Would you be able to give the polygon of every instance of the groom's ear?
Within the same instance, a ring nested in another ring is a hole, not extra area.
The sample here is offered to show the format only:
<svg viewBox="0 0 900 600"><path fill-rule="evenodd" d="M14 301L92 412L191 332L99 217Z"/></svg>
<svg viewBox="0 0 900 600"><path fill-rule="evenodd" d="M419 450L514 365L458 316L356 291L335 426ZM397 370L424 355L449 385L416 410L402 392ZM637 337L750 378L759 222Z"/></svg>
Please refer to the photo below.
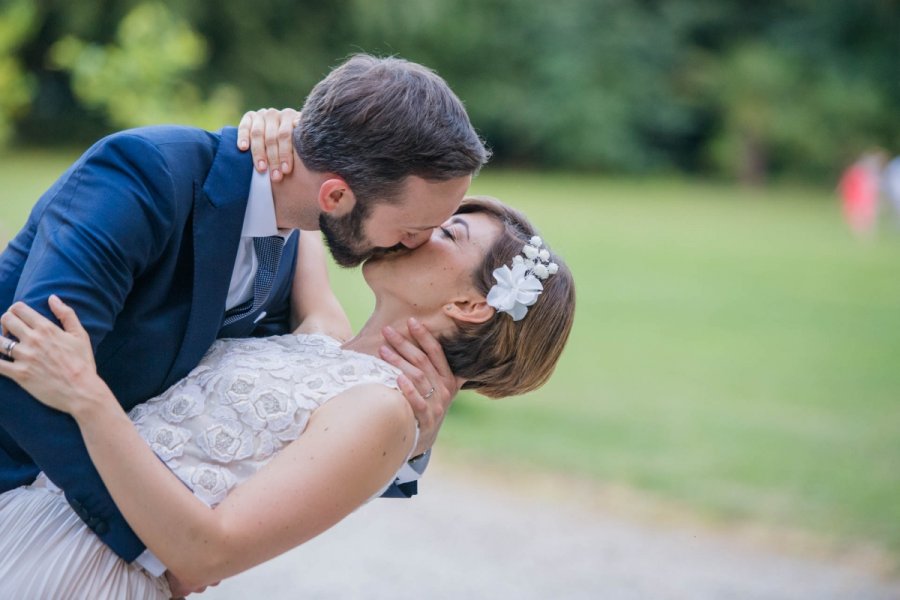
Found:
<svg viewBox="0 0 900 600"><path fill-rule="evenodd" d="M477 323L481 323L485 322L494 316L495 312L494 308L488 305L485 298L480 297L474 299L470 298L464 299L459 299L445 305L444 308L446 314L455 320L463 322Z"/></svg>
<svg viewBox="0 0 900 600"><path fill-rule="evenodd" d="M320 186L317 201L321 211L336 217L341 217L350 213L354 206L356 201L355 196L346 181L339 177L334 176L325 180Z"/></svg>

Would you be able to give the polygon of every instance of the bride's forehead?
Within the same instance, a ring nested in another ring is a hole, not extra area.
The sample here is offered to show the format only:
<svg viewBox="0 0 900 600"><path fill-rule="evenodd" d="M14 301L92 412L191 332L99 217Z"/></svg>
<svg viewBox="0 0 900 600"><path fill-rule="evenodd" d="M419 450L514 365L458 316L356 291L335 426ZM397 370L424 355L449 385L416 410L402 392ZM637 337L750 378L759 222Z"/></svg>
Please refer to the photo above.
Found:
<svg viewBox="0 0 900 600"><path fill-rule="evenodd" d="M454 219L458 218L466 221L472 235L479 234L483 236L496 237L502 228L502 223L497 217L489 213L483 212L472 212L468 213L462 213L454 215Z"/></svg>

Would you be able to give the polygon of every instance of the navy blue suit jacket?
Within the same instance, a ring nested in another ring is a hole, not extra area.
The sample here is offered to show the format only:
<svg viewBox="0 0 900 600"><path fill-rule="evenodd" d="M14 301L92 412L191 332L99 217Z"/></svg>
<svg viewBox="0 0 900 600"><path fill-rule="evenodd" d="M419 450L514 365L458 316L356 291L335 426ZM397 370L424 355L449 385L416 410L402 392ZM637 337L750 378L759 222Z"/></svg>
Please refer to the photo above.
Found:
<svg viewBox="0 0 900 600"><path fill-rule="evenodd" d="M245 211L252 172L252 157L236 150L236 130L227 128L217 134L186 127L156 127L119 132L96 143L39 199L26 224L0 256L0 308L20 299L49 317L48 296L54 292L75 309L93 342L98 370L126 410L166 389L194 368L219 333ZM74 420L35 401L12 381L0 378L0 492L31 482L40 469L62 488L74 509L96 534L122 558L131 562L144 548L112 501L88 455ZM296 236L285 250L281 276L263 308L268 316L255 324L255 314L227 332L231 337L287 333L290 283L296 255Z"/></svg>

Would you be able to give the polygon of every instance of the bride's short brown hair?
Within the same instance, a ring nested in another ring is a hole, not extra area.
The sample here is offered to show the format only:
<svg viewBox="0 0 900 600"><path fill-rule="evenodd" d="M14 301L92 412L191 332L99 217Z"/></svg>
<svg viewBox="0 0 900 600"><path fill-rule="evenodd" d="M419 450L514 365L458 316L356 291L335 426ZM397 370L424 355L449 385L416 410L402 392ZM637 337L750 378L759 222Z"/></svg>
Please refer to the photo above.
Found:
<svg viewBox="0 0 900 600"><path fill-rule="evenodd" d="M473 389L489 397L497 398L525 393L543 385L553 372L571 330L575 312L575 290L573 275L561 258L551 251L551 260L559 265L559 271L543 281L543 291L522 320L515 321L507 314L498 312L484 323L459 323L456 332L440 340L453 373L467 380L462 389ZM466 197L456 214L484 213L498 220L502 227L500 234L473 275L475 287L486 296L495 282L492 271L500 266L512 264L513 257L522 253L523 246L538 232L522 213L488 196Z"/></svg>

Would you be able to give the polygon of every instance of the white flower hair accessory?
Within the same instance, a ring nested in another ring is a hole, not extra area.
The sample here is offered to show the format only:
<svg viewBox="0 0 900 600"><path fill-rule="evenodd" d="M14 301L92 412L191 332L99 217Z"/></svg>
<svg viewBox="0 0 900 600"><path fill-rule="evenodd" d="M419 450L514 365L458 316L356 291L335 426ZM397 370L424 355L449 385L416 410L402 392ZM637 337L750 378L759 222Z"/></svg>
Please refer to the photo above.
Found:
<svg viewBox="0 0 900 600"><path fill-rule="evenodd" d="M487 296L487 303L499 311L509 314L514 321L520 321L527 313L528 307L534 304L543 290L542 281L558 271L558 265L550 261L550 251L542 247L543 243L539 236L533 236L523 248L522 253L513 257L512 268L506 265L493 270L493 276L497 283L491 288Z"/></svg>

